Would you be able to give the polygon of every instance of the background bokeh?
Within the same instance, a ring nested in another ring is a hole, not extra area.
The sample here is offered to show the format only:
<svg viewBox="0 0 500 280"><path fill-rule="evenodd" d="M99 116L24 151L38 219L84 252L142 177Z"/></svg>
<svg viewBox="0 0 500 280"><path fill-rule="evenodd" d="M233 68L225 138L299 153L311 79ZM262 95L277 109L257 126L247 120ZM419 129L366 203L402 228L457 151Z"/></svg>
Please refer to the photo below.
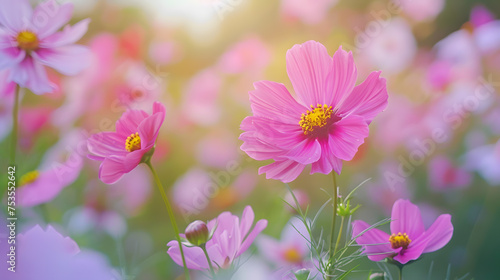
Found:
<svg viewBox="0 0 500 280"><path fill-rule="evenodd" d="M159 100L167 106L167 115L159 137L153 162L176 207L181 230L194 219L210 220L224 210L240 214L244 206L251 204L258 218L270 221L264 233L277 238L292 215L282 200L288 191L283 183L257 175L257 168L265 164L252 160L239 150L239 123L251 112L247 94L256 80L278 81L292 89L285 67L285 52L295 44L315 39L325 45L331 55L341 46L353 52L360 82L372 71L381 70L388 83L389 107L370 124L370 135L352 162L346 162L338 181L344 195L367 178L371 178L356 194L353 203L363 205L354 217L373 223L389 216L393 201L406 197L421 207L427 227L439 214L450 213L455 230L451 241L444 249L425 255L420 261L405 268L405 279L438 279L445 279L448 269L453 279L469 274L465 279L496 279L498 274L500 217L500 124L500 20L500 1L447 0L411 1L357 0L285 1L253 0L87 1L75 1L74 22L91 17L89 30L80 43L91 47L94 57L85 73L72 77L63 77L52 71L49 78L60 87L57 92L41 96L24 91L20 116L20 152L18 156L18 175L38 168L54 145L59 145L56 161L73 154L72 149L93 133L114 130L114 123L127 107L151 110L152 101ZM111 187L98 180L98 163L87 160L84 144L76 154L84 159L79 176L53 200L40 206L19 209L22 218L20 231L34 224L50 223L72 238L82 247L94 249L106 255L113 266L132 279L174 279L183 272L166 254L166 243L174 238L168 217L148 170L142 166ZM301 190L309 197L310 213L315 213L326 200L325 192L332 189L332 176L304 173L289 186ZM9 100L2 100L0 106L0 139L2 147L8 147L11 122ZM381 271L377 265L367 260L348 279L366 279L369 271ZM329 208L320 217L318 231L329 228ZM253 258L259 258L259 249L252 247ZM7 159L8 149L2 148L0 155Z"/></svg>

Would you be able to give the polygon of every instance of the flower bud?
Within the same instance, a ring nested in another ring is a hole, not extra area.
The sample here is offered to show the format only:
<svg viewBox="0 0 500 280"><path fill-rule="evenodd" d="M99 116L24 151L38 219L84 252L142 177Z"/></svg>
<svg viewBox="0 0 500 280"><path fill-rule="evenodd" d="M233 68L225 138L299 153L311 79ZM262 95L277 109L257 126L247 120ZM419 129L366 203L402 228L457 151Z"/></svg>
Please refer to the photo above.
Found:
<svg viewBox="0 0 500 280"><path fill-rule="evenodd" d="M385 273L374 273L369 276L369 280L384 280L385 278Z"/></svg>
<svg viewBox="0 0 500 280"><path fill-rule="evenodd" d="M204 244L208 241L209 237L209 231L207 227L206 223L203 222L199 220L196 220L188 225L185 231L185 235L187 240L192 244L196 246L199 246Z"/></svg>

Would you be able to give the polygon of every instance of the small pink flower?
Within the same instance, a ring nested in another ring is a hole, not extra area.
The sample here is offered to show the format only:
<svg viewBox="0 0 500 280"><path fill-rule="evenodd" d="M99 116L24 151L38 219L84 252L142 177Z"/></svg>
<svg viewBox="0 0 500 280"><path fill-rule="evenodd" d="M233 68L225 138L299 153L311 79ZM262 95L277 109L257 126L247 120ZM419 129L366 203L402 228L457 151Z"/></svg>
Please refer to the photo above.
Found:
<svg viewBox="0 0 500 280"><path fill-rule="evenodd" d="M371 261L380 261L386 258L392 258L402 264L418 259L422 254L438 250L445 246L450 240L453 234L453 226L451 223L451 215L447 214L440 215L432 225L426 231L424 225L419 208L408 200L399 199L393 206L390 227L392 235L390 235L376 228L371 229L362 234L361 233L370 227L366 222L358 220L353 222L353 238L359 235L356 240L358 244L363 245L364 252Z"/></svg>
<svg viewBox="0 0 500 280"><path fill-rule="evenodd" d="M230 267L234 260L247 250L260 232L266 228L267 224L267 220L259 220L251 230L254 219L254 213L251 207L247 206L244 210L240 221L239 217L233 215L229 212L223 212L217 218L210 221L207 225L210 232L216 226L217 226L211 239L206 244L206 249L215 269L219 267L223 269ZM183 247L188 269L201 270L208 270L209 266L201 247ZM177 241L173 240L168 243L169 248L167 252L170 256L177 264L182 266L182 261Z"/></svg>
<svg viewBox="0 0 500 280"><path fill-rule="evenodd" d="M269 63L271 59L271 55L267 46L257 37L251 36L230 47L231 48L221 56L218 62L218 66L222 72L230 74L247 73L257 73L263 70Z"/></svg>
<svg viewBox="0 0 500 280"><path fill-rule="evenodd" d="M25 173L20 177L16 201L18 206L25 207L31 207L49 202L56 198L62 190L72 184L78 177L83 166L83 156L79 151L79 145L84 141L81 132L75 130L69 132L55 145L47 151L42 162L37 170Z"/></svg>
<svg viewBox="0 0 500 280"><path fill-rule="evenodd" d="M258 238L256 243L260 253L269 261L275 264L279 267L284 266L292 267L296 270L303 268L304 262L310 257L309 241L304 238L309 236L309 235L302 221L297 218L292 218L282 232L280 240L279 240L263 235Z"/></svg>
<svg viewBox="0 0 500 280"><path fill-rule="evenodd" d="M330 8L337 4L338 0L317 0L313 1L303 0L281 0L281 11L285 19L291 19L293 20L298 19L305 23L310 25L317 24L324 20L328 13Z"/></svg>
<svg viewBox="0 0 500 280"><path fill-rule="evenodd" d="M295 90L296 98L291 95L283 84L267 81L256 82L254 91L250 92L250 99L253 115L244 119L240 128L245 131L239 138L245 142L240 148L257 161L272 159L276 162L260 168L259 173L266 173L266 178L278 179L284 182L293 181L307 165L312 164L311 173L329 174L332 170L340 174L343 160L350 161L369 133L368 124L386 107L388 98L385 79L379 77L380 72L372 72L364 82L355 87L357 72L351 53L347 53L340 47L332 59L323 44L313 41L309 41L301 45L296 45L287 52L287 72Z"/></svg>
<svg viewBox="0 0 500 280"><path fill-rule="evenodd" d="M6 0L0 0L1 9L0 14L0 69L10 69L10 79L23 87L27 87L36 94L41 94L54 91L56 86L50 82L44 66L52 67L64 75L75 75L86 67L90 52L86 47L73 44L85 34L89 23L89 19L83 20L71 27L67 24L61 32L56 32L70 20L73 10L73 4L69 3L58 5L55 0L49 0L39 4L34 11L30 5L29 1L25 0L10 1Z"/></svg>
<svg viewBox="0 0 500 280"><path fill-rule="evenodd" d="M456 166L447 158L443 156L439 156L431 160L428 167L430 185L436 190L444 190L456 188L463 188L467 186L471 183L472 177L470 173L464 169Z"/></svg>
<svg viewBox="0 0 500 280"><path fill-rule="evenodd" d="M93 160L102 161L99 171L99 177L105 184L112 184L116 182L125 174L133 170L143 159L144 155L153 149L161 126L164 120L165 114L165 107L159 102L153 103L153 112L151 115L141 110L127 110L116 123L116 132L102 132L91 136L88 140L88 149L91 154L88 157Z"/></svg>

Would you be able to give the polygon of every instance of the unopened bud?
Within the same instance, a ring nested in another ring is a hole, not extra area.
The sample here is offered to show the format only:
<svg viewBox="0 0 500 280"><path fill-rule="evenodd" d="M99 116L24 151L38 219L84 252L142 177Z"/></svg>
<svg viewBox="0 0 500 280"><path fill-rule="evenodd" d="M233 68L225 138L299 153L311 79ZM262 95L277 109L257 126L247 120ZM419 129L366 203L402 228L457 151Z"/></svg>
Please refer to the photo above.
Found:
<svg viewBox="0 0 500 280"><path fill-rule="evenodd" d="M203 222L199 220L196 220L188 225L185 231L185 235L187 240L192 244L196 246L199 246L204 244L208 241L209 237L209 231L207 225Z"/></svg>

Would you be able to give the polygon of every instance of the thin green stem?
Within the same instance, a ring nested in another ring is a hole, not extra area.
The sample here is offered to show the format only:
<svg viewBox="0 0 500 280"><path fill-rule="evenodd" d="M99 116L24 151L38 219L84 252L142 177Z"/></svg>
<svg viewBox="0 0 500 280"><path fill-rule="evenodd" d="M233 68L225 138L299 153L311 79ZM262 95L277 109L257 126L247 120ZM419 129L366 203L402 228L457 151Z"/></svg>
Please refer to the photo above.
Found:
<svg viewBox="0 0 500 280"><path fill-rule="evenodd" d="M344 220L345 219L343 215L341 218L341 222L337 238L334 251L334 255L336 254L341 238L343 230Z"/></svg>
<svg viewBox="0 0 500 280"><path fill-rule="evenodd" d="M398 266L399 270L399 280L400 280L404 279L402 278L403 274L403 266Z"/></svg>
<svg viewBox="0 0 500 280"><path fill-rule="evenodd" d="M333 185L334 189L333 198L333 212L331 230L330 240L329 253L329 261L332 261L331 265L333 264L334 249L333 243L334 245L334 238L336 222L337 210L337 195L338 197L337 188L336 175L335 171L332 171L333 179ZM332 265L330 268L330 273L332 272L331 267L332 269Z"/></svg>
<svg viewBox="0 0 500 280"><path fill-rule="evenodd" d="M210 271L212 278L212 279L216 279L216 277L214 269L211 261L207 251L206 249L206 245L204 244L200 246L202 249L205 255L209 265Z"/></svg>
<svg viewBox="0 0 500 280"><path fill-rule="evenodd" d="M16 161L17 142L18 132L18 120L19 102L19 98L20 86L16 84L16 87L14 99L14 105L12 115L13 122L12 135L11 141L10 158L10 164L15 165Z"/></svg>
<svg viewBox="0 0 500 280"><path fill-rule="evenodd" d="M175 233L175 237L178 243L182 259L184 270L185 275L185 279L188 280L190 279L189 272L186 263L182 245L180 238L180 233L174 216L172 208L161 182L155 170L151 164L150 160L149 160L145 162L146 164L150 169L152 173L155 180L157 186L161 194L163 200L167 209L168 214Z"/></svg>

